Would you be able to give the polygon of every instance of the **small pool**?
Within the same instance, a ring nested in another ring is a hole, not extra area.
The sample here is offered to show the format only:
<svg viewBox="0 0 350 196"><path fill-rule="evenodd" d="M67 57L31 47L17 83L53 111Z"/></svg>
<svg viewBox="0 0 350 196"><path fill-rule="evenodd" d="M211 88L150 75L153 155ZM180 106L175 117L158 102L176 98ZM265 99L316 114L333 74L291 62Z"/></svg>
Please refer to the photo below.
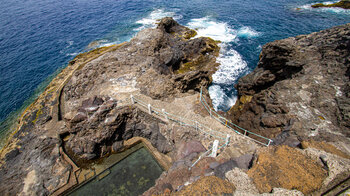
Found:
<svg viewBox="0 0 350 196"><path fill-rule="evenodd" d="M140 195L146 191L155 184L155 180L160 176L163 171L162 167L158 163L150 152L144 147L140 147L138 149L108 169L84 183L74 190L67 194L72 196L105 195Z"/></svg>

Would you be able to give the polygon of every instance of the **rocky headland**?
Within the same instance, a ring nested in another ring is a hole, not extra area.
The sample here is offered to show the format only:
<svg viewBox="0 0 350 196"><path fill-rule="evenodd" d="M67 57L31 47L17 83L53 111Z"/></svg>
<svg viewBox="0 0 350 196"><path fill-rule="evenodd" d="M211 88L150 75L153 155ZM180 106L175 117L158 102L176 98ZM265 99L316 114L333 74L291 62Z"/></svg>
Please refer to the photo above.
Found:
<svg viewBox="0 0 350 196"><path fill-rule="evenodd" d="M318 3L311 6L313 8L319 8L326 7L324 8L336 7L346 9L350 9L350 1L348 0L342 0L340 1L335 3L329 4Z"/></svg>
<svg viewBox="0 0 350 196"><path fill-rule="evenodd" d="M77 173L86 171L101 160L114 154L122 153L136 143L143 141L165 171L144 195L201 195L205 194L252 195L304 195L335 194L344 190L339 186L349 182L350 168L350 143L349 139L350 123L350 24L337 27L308 35L304 35L268 43L263 48L257 68L251 73L240 79L237 85L239 100L231 110L224 115L228 119L244 128L273 140L268 147L254 142L249 137L256 139L253 135L243 136L232 131L211 117L199 100L202 87L204 99L210 102L206 89L211 82L211 76L219 65L216 61L219 51L218 42L209 38L195 36L196 32L180 25L171 18L163 18L155 29L143 29L129 42L93 50L77 56L49 85L44 92L18 119L17 129L1 151L0 180L0 192L5 195L59 195L80 183ZM218 151L218 157L204 157L194 164L201 154L212 148L214 137L199 131L199 127L190 127L170 119L166 112L191 120L231 136L229 144ZM149 113L149 109L141 107L134 103L136 98L165 111Z"/></svg>

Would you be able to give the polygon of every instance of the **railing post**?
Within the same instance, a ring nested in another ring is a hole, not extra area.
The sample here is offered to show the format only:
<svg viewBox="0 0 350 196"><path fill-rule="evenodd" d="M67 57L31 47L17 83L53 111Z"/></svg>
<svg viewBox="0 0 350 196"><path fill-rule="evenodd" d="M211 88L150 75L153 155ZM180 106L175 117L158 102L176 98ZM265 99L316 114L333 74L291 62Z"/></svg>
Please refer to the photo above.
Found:
<svg viewBox="0 0 350 196"><path fill-rule="evenodd" d="M230 135L228 133L225 141L225 143L227 146L230 140Z"/></svg>
<svg viewBox="0 0 350 196"><path fill-rule="evenodd" d="M214 157L214 159L217 155L217 151L219 142L218 140L215 140L213 144L213 147L212 152L210 156L210 157Z"/></svg>
<svg viewBox="0 0 350 196"><path fill-rule="evenodd" d="M267 145L268 147L270 145L271 141L271 139L269 139L269 141Z"/></svg>
<svg viewBox="0 0 350 196"><path fill-rule="evenodd" d="M134 104L135 104L135 101L133 95L130 95L131 103Z"/></svg>
<svg viewBox="0 0 350 196"><path fill-rule="evenodd" d="M152 114L151 105L152 104L148 104L148 110L149 114Z"/></svg>
<svg viewBox="0 0 350 196"><path fill-rule="evenodd" d="M245 130L244 136L248 135L247 134L247 131Z"/></svg>
<svg viewBox="0 0 350 196"><path fill-rule="evenodd" d="M165 111L165 109L162 109L162 113L163 113L166 120L168 120L168 117Z"/></svg>

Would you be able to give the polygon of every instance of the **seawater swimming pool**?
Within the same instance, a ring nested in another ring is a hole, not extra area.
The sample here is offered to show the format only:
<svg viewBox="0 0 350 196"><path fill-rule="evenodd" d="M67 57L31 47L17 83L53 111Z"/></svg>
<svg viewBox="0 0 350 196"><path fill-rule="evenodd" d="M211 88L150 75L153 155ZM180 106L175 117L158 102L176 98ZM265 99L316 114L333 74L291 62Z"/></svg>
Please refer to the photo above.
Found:
<svg viewBox="0 0 350 196"><path fill-rule="evenodd" d="M92 195L140 195L146 191L155 184L155 180L160 176L163 171L163 169L147 148L141 143L136 145L125 151L121 154L113 154L94 166L93 165L94 171L107 167L107 169L88 179L83 179L90 173L82 171L81 179L84 181L78 186L63 194L72 196L85 195L83 196Z"/></svg>

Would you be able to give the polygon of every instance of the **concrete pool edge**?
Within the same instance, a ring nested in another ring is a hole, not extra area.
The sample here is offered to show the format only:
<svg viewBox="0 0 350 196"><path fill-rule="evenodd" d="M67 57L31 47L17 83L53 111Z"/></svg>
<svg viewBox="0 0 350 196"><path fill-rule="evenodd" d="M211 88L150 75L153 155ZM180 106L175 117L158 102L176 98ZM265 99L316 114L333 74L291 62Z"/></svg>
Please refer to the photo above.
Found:
<svg viewBox="0 0 350 196"><path fill-rule="evenodd" d="M110 167L112 167L133 153L142 148L145 148L164 171L166 171L170 168L172 161L171 157L168 156L157 151L147 139L140 137L134 137L130 139L125 141L124 142L125 149L122 153L129 150L138 145L141 146L137 147L129 152L124 156L108 166L108 167L102 170L95 172L90 176L89 176L83 181L79 180L80 174L76 174L84 169L77 166L74 162L64 151L62 147L60 147L60 152L64 160L71 166L71 170L67 178L67 183L66 183L54 191L52 195L65 195L77 189L92 180L99 176L104 174ZM102 159L106 159L114 155L112 154ZM116 155L121 153L113 153Z"/></svg>

